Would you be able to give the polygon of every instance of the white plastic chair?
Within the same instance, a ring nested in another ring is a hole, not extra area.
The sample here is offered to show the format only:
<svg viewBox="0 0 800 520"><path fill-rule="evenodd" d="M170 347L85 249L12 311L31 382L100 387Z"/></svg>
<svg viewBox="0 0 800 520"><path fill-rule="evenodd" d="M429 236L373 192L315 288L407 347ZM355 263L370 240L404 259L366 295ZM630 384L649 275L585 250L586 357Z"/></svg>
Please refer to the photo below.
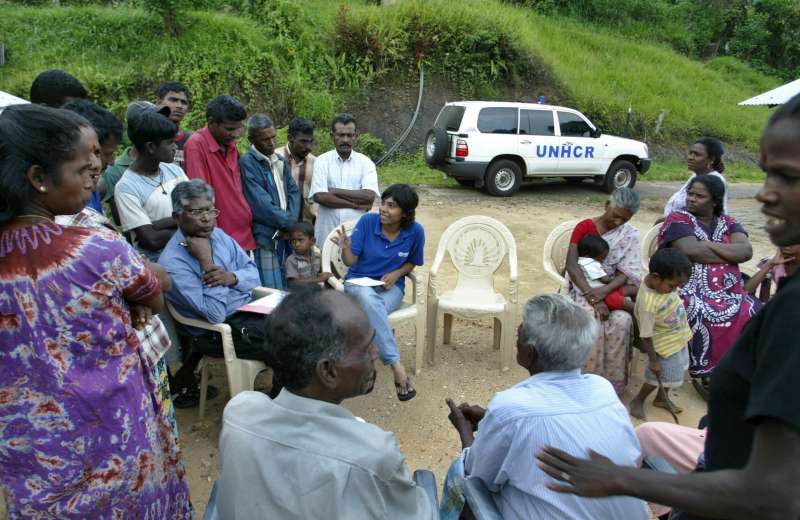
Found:
<svg viewBox="0 0 800 520"><path fill-rule="evenodd" d="M640 242L640 255L642 267L642 273L649 273L649 261L651 257L656 251L658 247L658 238L661 227L661 224L657 224L649 229Z"/></svg>
<svg viewBox="0 0 800 520"><path fill-rule="evenodd" d="M440 239L428 279L427 338L428 359L433 364L436 339L436 328L439 315L444 318L443 343L450 344L453 316L471 320L487 316L494 317L494 349L500 349L499 363L501 370L507 370L511 365L513 358L513 342L517 301L517 253L515 241L509 229L499 221L485 216L469 216L456 221L447 228ZM440 293L437 276L447 252L458 273L458 279L455 289ZM507 255L509 263L509 288L507 298L494 290L494 275Z"/></svg>
<svg viewBox="0 0 800 520"><path fill-rule="evenodd" d="M580 220L572 220L560 224L553 229L545 241L543 253L543 267L548 276L559 285L559 292L567 292L569 283L566 277L566 261L570 238L573 230Z"/></svg>
<svg viewBox="0 0 800 520"><path fill-rule="evenodd" d="M180 314L169 301L165 301L167 308L175 321L185 326L216 332L220 335L221 339L224 357L220 358L204 355L199 365L201 375L198 420L204 419L210 365L224 364L228 381L231 399L240 392L254 389L254 382L257 375L268 367L262 361L239 359L236 355L230 325L224 323L214 324L204 321L186 317ZM270 288L257 287L253 292L255 297L263 297L271 292Z"/></svg>
<svg viewBox="0 0 800 520"><path fill-rule="evenodd" d="M411 321L415 327L416 345L415 359L416 358L415 374L419 374L422 369L425 344L426 325L425 316L424 295L421 283L415 273L411 272L405 277L411 281L412 288L411 293L411 303L403 302L402 306L388 316L390 322L393 326L405 321ZM327 279L329 285L338 291L344 292L344 278L348 269L341 257L341 250L331 239L336 236L337 230L342 226L337 226L328 236L322 246L321 267L323 272L330 272L334 275ZM350 221L344 224L347 234L351 234L357 221Z"/></svg>

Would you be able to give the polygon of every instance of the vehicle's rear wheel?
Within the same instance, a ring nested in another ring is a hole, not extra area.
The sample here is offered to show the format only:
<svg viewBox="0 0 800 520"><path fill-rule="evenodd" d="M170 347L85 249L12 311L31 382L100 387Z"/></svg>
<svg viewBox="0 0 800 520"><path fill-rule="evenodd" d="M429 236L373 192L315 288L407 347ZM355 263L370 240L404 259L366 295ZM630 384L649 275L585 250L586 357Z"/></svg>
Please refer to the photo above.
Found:
<svg viewBox="0 0 800 520"><path fill-rule="evenodd" d="M428 165L432 167L436 167L443 162L449 150L449 136L444 128L434 127L427 134L424 146L424 157Z"/></svg>
<svg viewBox="0 0 800 520"><path fill-rule="evenodd" d="M466 187L474 187L475 185L475 179L469 178L455 178L459 185Z"/></svg>
<svg viewBox="0 0 800 520"><path fill-rule="evenodd" d="M521 169L517 163L511 160L501 159L490 164L486 171L485 189L490 195L504 197L509 197L518 191L521 185L522 175Z"/></svg>
<svg viewBox="0 0 800 520"><path fill-rule="evenodd" d="M603 189L608 193L612 193L616 190L624 187L633 188L637 179L637 171L635 166L630 162L626 160L618 160L611 164L605 176L603 184Z"/></svg>
<svg viewBox="0 0 800 520"><path fill-rule="evenodd" d="M583 177L564 177L565 181L572 184L577 184L582 183L585 178Z"/></svg>

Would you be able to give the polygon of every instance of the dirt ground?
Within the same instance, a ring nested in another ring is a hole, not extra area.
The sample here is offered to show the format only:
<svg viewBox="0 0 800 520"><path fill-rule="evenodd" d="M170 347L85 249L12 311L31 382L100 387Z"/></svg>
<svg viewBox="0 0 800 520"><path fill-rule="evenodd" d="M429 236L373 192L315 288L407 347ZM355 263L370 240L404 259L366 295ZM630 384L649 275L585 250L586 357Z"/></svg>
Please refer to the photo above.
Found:
<svg viewBox="0 0 800 520"><path fill-rule="evenodd" d="M440 487L449 465L461 449L458 436L447 419L446 398L484 406L496 392L507 388L528 376L519 366L502 373L497 368L497 352L492 349L491 320L472 322L455 320L452 343L446 346L441 343L441 322L438 327L435 366L424 366L421 374L411 377L419 395L411 401L402 404L396 400L390 369L379 366L375 390L369 395L347 401L343 404L355 414L395 434L410 471L422 468L433 469ZM492 198L472 188L445 189L419 188L420 202L416 218L425 226L427 241L425 252L426 262L432 262L440 236L448 225L461 217L479 214L493 217L505 223L514 235L518 250L519 283L518 292L520 305L536 294L554 291L557 285L545 275L542 266L543 245L548 233L562 221L600 214L606 197L588 183L577 185L554 182L523 187L520 193L509 199ZM197 408L177 411L182 449L188 475L192 500L201 519L214 480L218 477L218 443L223 408L228 398L225 374L218 370L213 373L212 383L220 388L222 394L208 403L205 421L197 421ZM754 259L743 267L751 273L757 260L773 250L762 228L764 221L753 198L758 185L738 184L731 186L730 211L749 231L755 250ZM642 208L631 222L644 234L659 215L668 196L678 188L678 183L640 183L638 187L643 196ZM688 384L673 393L673 400L686 410L679 416L681 424L694 426L705 411L705 403ZM414 333L412 324L402 324L396 331L403 361L412 375L414 368ZM625 403L630 400L641 384L642 374L633 374L624 397ZM649 420L671 421L668 412L648 405L646 411ZM500 268L496 285L498 291L507 293L507 263ZM442 275L442 288L455 283L455 270L446 263ZM258 377L256 388L267 388L271 376L268 371ZM0 519L5 517L4 507L0 502ZM427 267L422 267L421 274L427 274ZM638 366L643 370L644 360Z"/></svg>
<svg viewBox="0 0 800 520"><path fill-rule="evenodd" d="M410 471L422 468L433 469L440 487L449 465L461 449L458 436L447 419L446 398L484 406L497 391L505 389L528 376L519 366L503 373L497 369L497 352L492 349L491 320L472 322L456 320L453 326L453 339L450 345L442 345L441 322L437 329L436 366L424 366L422 373L412 378L419 395L407 403L397 402L389 368L379 367L375 389L371 394L344 402L353 413L395 434ZM425 251L426 262L432 262L440 236L449 224L464 216L482 214L501 220L511 229L517 243L519 274L519 304L539 293L554 291L557 287L544 273L541 260L544 242L551 229L565 220L594 216L601 212L605 196L588 184L575 186L562 183L541 183L527 187L510 199L493 198L473 189L443 189L419 188L421 202L416 217L425 227L427 240ZM209 403L205 421L198 422L196 409L178 410L182 447L188 472L192 499L200 515L203 511L213 482L218 476L218 442L223 407L227 399L227 390ZM757 185L735 185L730 203L732 214L743 223L752 236L756 260L770 253L771 247L762 229L763 219L753 198ZM631 222L644 234L660 213L667 196L677 188L675 183L643 183L638 187L643 196L642 209ZM673 400L686 410L679 416L681 424L695 425L705 411L705 403L688 384L673 394ZM402 324L396 331L403 361L412 375L414 368L414 333L412 324ZM641 384L642 374L633 374L623 399L628 402ZM648 420L672 421L667 411L647 406ZM507 267L504 263L496 280L499 292L507 291ZM449 264L442 274L444 288L455 283L455 270ZM212 382L222 389L226 387L224 372L215 372ZM256 387L268 387L270 374L266 371L257 379ZM745 265L745 271L752 271L753 261Z"/></svg>

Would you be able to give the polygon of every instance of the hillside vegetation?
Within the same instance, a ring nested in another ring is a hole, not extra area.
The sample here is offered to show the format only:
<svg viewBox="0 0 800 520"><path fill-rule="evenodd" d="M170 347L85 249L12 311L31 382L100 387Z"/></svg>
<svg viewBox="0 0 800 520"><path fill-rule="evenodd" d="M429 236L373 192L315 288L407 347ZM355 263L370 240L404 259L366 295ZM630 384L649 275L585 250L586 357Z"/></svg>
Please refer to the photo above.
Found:
<svg viewBox="0 0 800 520"><path fill-rule="evenodd" d="M633 112L633 137L680 147L702 134L714 135L731 144L754 152L769 109L736 106L737 102L780 84L780 80L760 73L734 58L726 57L702 63L677 52L666 43L636 41L616 31L557 15L545 16L528 7L491 0L405 0L387 8L353 1L344 6L325 0L266 0L234 6L206 1L207 11L187 11L180 16L184 31L174 38L166 35L159 15L135 7L98 5L58 7L25 7L1 2L0 39L9 47L9 61L0 71L0 89L25 97L31 81L41 69L64 68L82 79L95 99L121 115L130 99L149 98L158 82L176 78L188 84L194 96L188 126L202 125L205 102L221 92L240 96L252 111L268 111L281 125L297 114L324 124L347 100L363 95L373 83L385 78L416 78L418 61L425 64L428 75L444 78L462 97L493 98L509 83L531 85L529 100L537 98L537 87L545 84L557 94L553 101L579 108L611 133L622 133L629 105ZM660 134L653 133L660 110L667 110Z"/></svg>

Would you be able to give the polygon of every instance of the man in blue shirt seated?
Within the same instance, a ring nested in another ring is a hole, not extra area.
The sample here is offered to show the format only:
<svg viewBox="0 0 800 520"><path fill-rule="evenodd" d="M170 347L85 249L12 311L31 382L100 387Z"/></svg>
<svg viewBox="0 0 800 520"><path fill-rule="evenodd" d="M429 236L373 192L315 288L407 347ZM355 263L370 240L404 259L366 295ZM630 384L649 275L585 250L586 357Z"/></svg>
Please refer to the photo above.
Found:
<svg viewBox="0 0 800 520"><path fill-rule="evenodd" d="M532 376L507 390L497 393L486 410L465 403L457 406L449 399L450 419L460 436L464 450L448 471L440 513L443 520L459 517L464 502L461 491L465 477L478 478L495 496L495 501L505 520L539 518L602 519L645 520L648 516L644 501L630 497L586 498L563 494L548 489L547 485L556 482L537 466L535 456L545 446L555 446L575 456L585 457L592 449L620 465L637 466L641 451L628 414L609 381L599 376L580 372L593 347L597 333L597 324L589 313L567 298L557 294L543 294L529 300L523 309L523 321L518 330L517 363Z"/></svg>
<svg viewBox="0 0 800 520"><path fill-rule="evenodd" d="M176 184L171 193L173 213L178 229L166 245L158 260L172 278L172 289L165 295L177 312L184 316L213 323L228 323L231 327L237 357L245 359L265 360L263 348L263 314L237 312L238 308L252 300L252 290L259 285L259 275L254 263L236 241L215 225L218 212L214 205L214 189L202 181L196 179ZM223 358L222 346L217 334L199 329L185 327L192 337L192 352L179 371L175 374L174 381L180 386L189 379L203 354Z"/></svg>

